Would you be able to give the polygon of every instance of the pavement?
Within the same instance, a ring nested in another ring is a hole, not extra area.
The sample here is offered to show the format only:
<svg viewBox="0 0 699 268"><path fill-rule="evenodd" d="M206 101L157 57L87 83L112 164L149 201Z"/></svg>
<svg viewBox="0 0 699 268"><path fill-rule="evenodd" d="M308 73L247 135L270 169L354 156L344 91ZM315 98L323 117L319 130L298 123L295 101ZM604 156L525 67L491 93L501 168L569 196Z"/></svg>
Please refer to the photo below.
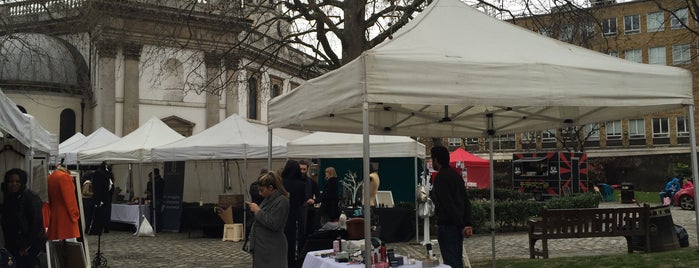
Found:
<svg viewBox="0 0 699 268"><path fill-rule="evenodd" d="M251 255L242 251L242 242L221 241L220 239L202 237L201 232L192 232L190 238L188 233L159 233L154 237L135 237L131 231L118 231L114 230L101 236L100 250L106 259L108 267L205 267L251 267ZM626 254L626 240L622 237L605 237L601 238L567 239L549 240L550 257L584 256ZM495 259L514 258L529 258L527 232L516 232L514 233L495 233ZM489 234L476 234L464 242L470 261L492 259L493 236ZM690 247L698 247L696 212L673 207L671 211L674 223L685 227L689 235ZM425 247L413 241L404 243L392 243L387 246L403 256L408 254L423 259L426 255ZM90 254L90 258L94 257L98 247L98 236L88 236ZM635 206L635 204L625 204L606 202L599 207L612 207ZM436 240L434 240L435 252L439 252Z"/></svg>

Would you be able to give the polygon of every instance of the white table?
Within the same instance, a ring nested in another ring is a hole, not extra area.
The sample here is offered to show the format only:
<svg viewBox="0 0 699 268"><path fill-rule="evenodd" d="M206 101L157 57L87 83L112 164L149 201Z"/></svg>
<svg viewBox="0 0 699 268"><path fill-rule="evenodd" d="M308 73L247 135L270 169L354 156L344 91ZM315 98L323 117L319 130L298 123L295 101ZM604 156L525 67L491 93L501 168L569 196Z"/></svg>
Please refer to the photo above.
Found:
<svg viewBox="0 0 699 268"><path fill-rule="evenodd" d="M149 205L123 204L112 204L111 215L110 219L114 222L133 224L136 228L138 230L140 223L141 215L145 215L148 220L152 224L151 220L150 209Z"/></svg>
<svg viewBox="0 0 699 268"><path fill-rule="evenodd" d="M355 264L341 263L337 262L332 258L324 258L320 257L320 253L331 253L332 249L328 250L323 250L308 252L305 257L302 268L360 268L366 266L363 264ZM398 266L401 268L422 268L422 262L417 260L416 259L415 264ZM449 268L449 265L440 264L437 268ZM404 262L408 259L404 257Z"/></svg>

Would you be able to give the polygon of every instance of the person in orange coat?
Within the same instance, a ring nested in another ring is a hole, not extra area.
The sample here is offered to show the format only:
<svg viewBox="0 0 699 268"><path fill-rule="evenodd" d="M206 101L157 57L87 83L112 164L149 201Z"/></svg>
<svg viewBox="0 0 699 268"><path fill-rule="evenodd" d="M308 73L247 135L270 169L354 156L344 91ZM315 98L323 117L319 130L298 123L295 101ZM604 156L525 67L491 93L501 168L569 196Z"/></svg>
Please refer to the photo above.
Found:
<svg viewBox="0 0 699 268"><path fill-rule="evenodd" d="M50 219L47 234L48 240L60 240L80 237L79 224L80 213L76 196L76 189L69 171L63 167L59 167L47 178L50 213Z"/></svg>

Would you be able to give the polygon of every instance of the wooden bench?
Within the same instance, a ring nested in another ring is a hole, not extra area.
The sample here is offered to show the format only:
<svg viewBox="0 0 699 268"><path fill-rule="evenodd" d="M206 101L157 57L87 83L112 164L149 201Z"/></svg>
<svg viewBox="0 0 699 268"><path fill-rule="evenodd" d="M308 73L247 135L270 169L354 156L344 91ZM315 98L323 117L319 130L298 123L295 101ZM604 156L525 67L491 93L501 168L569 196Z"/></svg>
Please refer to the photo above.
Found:
<svg viewBox="0 0 699 268"><path fill-rule="evenodd" d="M650 206L646 205L642 207L616 208L563 209L543 209L540 216L529 221L529 243L530 259L539 256L545 258L549 257L548 239L554 239L624 236L627 240L628 252L633 253L632 236L642 236L646 245L650 245L650 235L649 231L650 219ZM542 250L535 248L536 240L542 240ZM649 252L650 247L646 246L644 251Z"/></svg>

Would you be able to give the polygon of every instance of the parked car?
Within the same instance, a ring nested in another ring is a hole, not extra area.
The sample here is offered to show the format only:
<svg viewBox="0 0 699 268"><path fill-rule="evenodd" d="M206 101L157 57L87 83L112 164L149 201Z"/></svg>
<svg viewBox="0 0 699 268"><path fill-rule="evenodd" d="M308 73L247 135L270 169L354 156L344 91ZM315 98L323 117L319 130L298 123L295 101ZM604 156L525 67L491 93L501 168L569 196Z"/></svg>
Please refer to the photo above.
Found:
<svg viewBox="0 0 699 268"><path fill-rule="evenodd" d="M691 210L695 209L695 194L694 187L689 187L691 188L687 188L679 190L673 197L673 203L674 205L686 210Z"/></svg>

